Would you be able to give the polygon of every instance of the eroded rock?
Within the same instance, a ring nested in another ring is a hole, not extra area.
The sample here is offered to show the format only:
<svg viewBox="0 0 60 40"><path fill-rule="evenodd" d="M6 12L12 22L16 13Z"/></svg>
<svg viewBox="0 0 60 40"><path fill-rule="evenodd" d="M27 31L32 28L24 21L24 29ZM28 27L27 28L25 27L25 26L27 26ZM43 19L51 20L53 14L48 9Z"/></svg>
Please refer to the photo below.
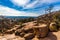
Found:
<svg viewBox="0 0 60 40"><path fill-rule="evenodd" d="M48 32L49 32L48 27L46 24L42 24L38 26L36 26L33 28L34 32L34 35L35 33L37 37L43 37L47 36Z"/></svg>
<svg viewBox="0 0 60 40"><path fill-rule="evenodd" d="M25 40L31 40L35 35L33 33L29 33L24 35Z"/></svg>

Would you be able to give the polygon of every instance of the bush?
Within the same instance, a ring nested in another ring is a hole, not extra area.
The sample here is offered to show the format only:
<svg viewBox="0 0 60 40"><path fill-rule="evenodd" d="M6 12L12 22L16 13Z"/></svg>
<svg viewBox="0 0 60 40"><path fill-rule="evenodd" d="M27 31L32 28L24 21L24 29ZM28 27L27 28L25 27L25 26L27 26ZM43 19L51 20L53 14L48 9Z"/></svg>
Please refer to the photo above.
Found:
<svg viewBox="0 0 60 40"><path fill-rule="evenodd" d="M54 15L53 16L54 21L58 24L59 27L60 25L60 13L58 13Z"/></svg>
<svg viewBox="0 0 60 40"><path fill-rule="evenodd" d="M56 23L55 22L51 22L53 23L50 23L49 30L52 31L58 31L58 28Z"/></svg>
<svg viewBox="0 0 60 40"><path fill-rule="evenodd" d="M57 14L53 15L53 18L57 25L58 29L60 29L60 13L56 13Z"/></svg>

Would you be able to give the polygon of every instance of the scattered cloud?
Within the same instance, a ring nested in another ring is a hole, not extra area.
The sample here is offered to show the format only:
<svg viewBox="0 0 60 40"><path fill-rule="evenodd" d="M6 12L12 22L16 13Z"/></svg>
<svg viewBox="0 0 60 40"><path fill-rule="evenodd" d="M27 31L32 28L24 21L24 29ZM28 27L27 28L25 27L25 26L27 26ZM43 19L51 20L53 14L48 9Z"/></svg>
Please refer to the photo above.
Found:
<svg viewBox="0 0 60 40"><path fill-rule="evenodd" d="M35 8L37 6L42 6L44 4L51 4L56 2L60 2L60 0L34 0L33 2L29 3L31 0L11 0L11 2L17 5L21 6L25 9Z"/></svg>
<svg viewBox="0 0 60 40"><path fill-rule="evenodd" d="M54 5L53 11L57 11L60 10L60 4L59 4L60 0L34 0L34 1L31 1L31 0L9 0L9 1L3 1L3 0L0 0L0 15L4 15L4 16L39 16L40 14L44 14L44 12L45 10L44 9L47 8L47 7L49 4L53 4ZM13 4L10 4L10 3L13 3ZM12 7L12 5L15 7ZM59 6L57 6L58 4ZM4 2L7 2L7 3ZM22 7L20 8L20 7ZM8 4L7 4L8 3ZM3 5L3 6L2 6ZM56 6L55 6L56 5Z"/></svg>
<svg viewBox="0 0 60 40"><path fill-rule="evenodd" d="M30 0L9 0L14 4L19 6L23 6L27 5L27 2L28 4Z"/></svg>
<svg viewBox="0 0 60 40"><path fill-rule="evenodd" d="M7 16L38 16L38 14L34 13L27 12L21 11L16 10L11 8L0 5L0 15Z"/></svg>
<svg viewBox="0 0 60 40"><path fill-rule="evenodd" d="M36 4L40 1L38 0L37 0L33 2L24 6L25 9L31 8L35 8L33 7L36 6Z"/></svg>
<svg viewBox="0 0 60 40"><path fill-rule="evenodd" d="M41 0L42 3L52 3L59 2L60 0Z"/></svg>
<svg viewBox="0 0 60 40"><path fill-rule="evenodd" d="M60 5L55 5L52 11L59 11L60 9Z"/></svg>

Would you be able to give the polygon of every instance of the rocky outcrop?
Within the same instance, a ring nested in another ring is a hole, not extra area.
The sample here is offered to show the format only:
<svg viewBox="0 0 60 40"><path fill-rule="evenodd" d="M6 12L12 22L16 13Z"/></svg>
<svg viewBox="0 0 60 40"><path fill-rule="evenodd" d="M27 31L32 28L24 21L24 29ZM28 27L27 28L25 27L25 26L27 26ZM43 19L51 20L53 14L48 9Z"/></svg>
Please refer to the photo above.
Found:
<svg viewBox="0 0 60 40"><path fill-rule="evenodd" d="M49 31L48 29L48 25L46 24L40 24L37 26L29 23L29 25L27 25L22 28L17 30L15 33L16 36L24 37L26 40L30 40L34 38L33 37L37 36L37 38L48 36L47 35Z"/></svg>
<svg viewBox="0 0 60 40"><path fill-rule="evenodd" d="M43 37L47 36L48 32L49 32L48 27L46 24L42 24L39 26L35 26L34 29L34 33L35 33L37 37Z"/></svg>

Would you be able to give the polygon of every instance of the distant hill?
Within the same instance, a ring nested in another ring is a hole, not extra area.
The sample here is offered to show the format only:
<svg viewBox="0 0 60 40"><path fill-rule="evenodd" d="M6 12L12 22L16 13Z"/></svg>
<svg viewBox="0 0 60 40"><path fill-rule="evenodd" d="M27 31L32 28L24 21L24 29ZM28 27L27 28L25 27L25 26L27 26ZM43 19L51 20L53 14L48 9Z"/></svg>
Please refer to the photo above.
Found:
<svg viewBox="0 0 60 40"><path fill-rule="evenodd" d="M53 20L53 16L59 14L60 16L60 11L54 11L56 12L52 12L47 14L41 15L37 17L37 20L39 20L39 22L46 23L54 21Z"/></svg>
<svg viewBox="0 0 60 40"><path fill-rule="evenodd" d="M6 18L29 18L31 16L3 16ZM34 18L34 17L33 16L33 18Z"/></svg>

